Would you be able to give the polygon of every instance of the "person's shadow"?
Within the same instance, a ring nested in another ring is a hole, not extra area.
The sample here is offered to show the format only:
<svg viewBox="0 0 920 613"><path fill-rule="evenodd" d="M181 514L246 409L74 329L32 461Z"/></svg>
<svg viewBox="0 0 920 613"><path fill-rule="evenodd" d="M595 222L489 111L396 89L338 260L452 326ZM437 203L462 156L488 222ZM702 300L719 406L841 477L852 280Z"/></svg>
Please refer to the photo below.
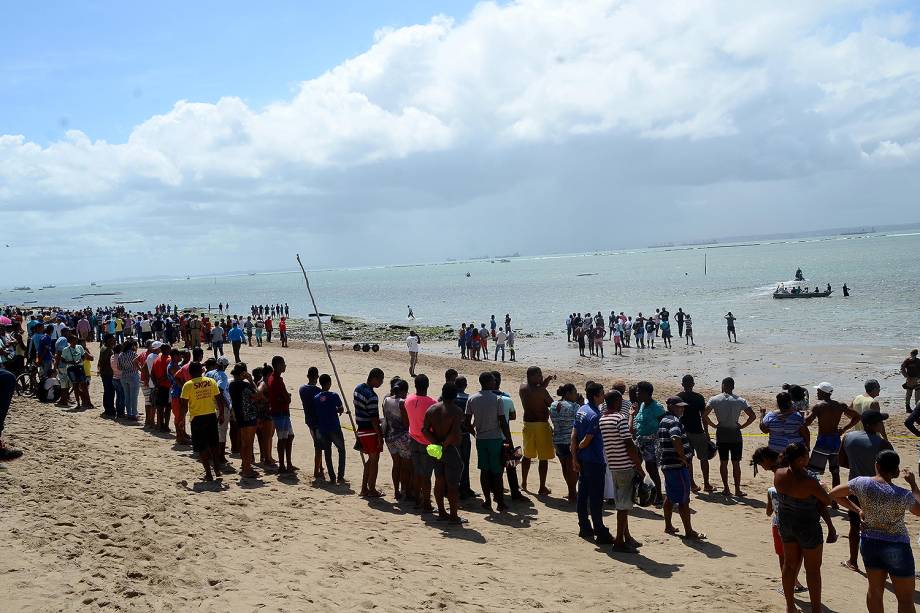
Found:
<svg viewBox="0 0 920 613"><path fill-rule="evenodd" d="M653 577L665 579L670 578L684 565L658 562L645 556L640 553L635 554L625 553L614 551L610 548L606 547L602 551L606 553L609 557L625 564L634 566L639 570Z"/></svg>
<svg viewBox="0 0 920 613"><path fill-rule="evenodd" d="M698 540L686 538L681 538L684 545L701 553L712 559L716 559L726 557L737 557L735 554L724 550L717 544L707 540Z"/></svg>

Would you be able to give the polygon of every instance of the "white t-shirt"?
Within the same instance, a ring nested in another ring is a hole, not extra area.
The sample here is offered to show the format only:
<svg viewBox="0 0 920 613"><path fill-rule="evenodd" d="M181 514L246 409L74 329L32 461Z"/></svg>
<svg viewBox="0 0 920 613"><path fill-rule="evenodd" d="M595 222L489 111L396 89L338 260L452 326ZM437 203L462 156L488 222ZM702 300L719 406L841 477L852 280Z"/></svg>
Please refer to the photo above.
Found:
<svg viewBox="0 0 920 613"><path fill-rule="evenodd" d="M419 352L419 340L417 336L408 336L406 340L407 346L409 352Z"/></svg>
<svg viewBox="0 0 920 613"><path fill-rule="evenodd" d="M507 337L504 331L498 331L496 334L496 338L495 340L497 345L504 345Z"/></svg>
<svg viewBox="0 0 920 613"><path fill-rule="evenodd" d="M152 367L154 362L158 359L160 354L150 351L145 360L148 371L148 373L152 373ZM148 380L148 387L152 389L156 387L151 375Z"/></svg>

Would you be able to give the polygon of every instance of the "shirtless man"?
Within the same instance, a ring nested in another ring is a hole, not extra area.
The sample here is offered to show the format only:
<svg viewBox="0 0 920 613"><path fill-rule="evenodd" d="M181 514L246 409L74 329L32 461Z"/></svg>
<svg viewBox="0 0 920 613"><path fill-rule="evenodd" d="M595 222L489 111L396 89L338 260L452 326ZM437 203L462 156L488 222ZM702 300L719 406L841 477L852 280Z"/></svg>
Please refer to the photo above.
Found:
<svg viewBox="0 0 920 613"><path fill-rule="evenodd" d="M818 422L818 433L808 466L811 470L823 474L826 463L830 467L832 482L835 487L840 484L838 455L842 435L848 430L854 427L859 420L859 414L847 405L831 399L833 387L829 382L822 382L816 388L819 402L813 406L810 414L805 421L805 427L810 426L817 418ZM845 415L851 419L845 427L840 428L841 417Z"/></svg>
<svg viewBox="0 0 920 613"><path fill-rule="evenodd" d="M523 409L523 434L522 489L527 491L527 482L530 466L533 459L539 459L539 471L540 487L538 491L539 495L548 495L552 492L546 487L546 480L549 460L555 457L555 448L553 444L553 433L549 423L549 407L554 401L546 386L555 379L554 375L544 378L540 367L530 367L527 371L527 381L520 386L519 393Z"/></svg>
<svg viewBox="0 0 920 613"><path fill-rule="evenodd" d="M909 357L903 361L900 370L901 374L905 377L905 382L902 387L906 390L906 396L905 400L906 406L906 410L909 414L912 410L911 399L913 395L915 403L920 403L920 358L918 358L918 350L914 348L911 352Z"/></svg>
<svg viewBox="0 0 920 613"><path fill-rule="evenodd" d="M463 411L454 404L458 394L456 384L446 383L442 386L441 401L428 408L425 414L423 425L423 434L435 445L440 445L442 449L441 458L435 458L435 482L434 493L438 508L438 519L455 524L462 523L458 515L459 503L459 487L463 464L459 446L461 442L461 426L464 420ZM444 503L445 491L450 507L450 514L446 511Z"/></svg>

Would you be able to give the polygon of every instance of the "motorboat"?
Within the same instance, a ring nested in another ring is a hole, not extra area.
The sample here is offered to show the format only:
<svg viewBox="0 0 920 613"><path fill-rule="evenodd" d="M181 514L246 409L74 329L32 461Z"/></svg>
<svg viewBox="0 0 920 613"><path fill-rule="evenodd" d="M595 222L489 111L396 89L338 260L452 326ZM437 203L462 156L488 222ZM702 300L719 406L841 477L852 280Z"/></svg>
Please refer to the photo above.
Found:
<svg viewBox="0 0 920 613"><path fill-rule="evenodd" d="M784 281L778 283L773 293L773 299L780 299L813 298L824 298L829 296L833 293L833 289L828 284L827 289L822 291L817 287L811 288L810 283L806 280L800 280Z"/></svg>

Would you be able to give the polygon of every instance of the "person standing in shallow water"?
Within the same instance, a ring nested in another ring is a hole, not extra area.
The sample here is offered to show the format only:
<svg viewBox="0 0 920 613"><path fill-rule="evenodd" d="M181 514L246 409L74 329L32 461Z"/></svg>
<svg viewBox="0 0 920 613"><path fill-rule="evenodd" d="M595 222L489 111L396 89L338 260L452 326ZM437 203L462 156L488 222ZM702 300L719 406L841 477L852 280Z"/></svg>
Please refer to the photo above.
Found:
<svg viewBox="0 0 920 613"><path fill-rule="evenodd" d="M735 326L736 317L735 317L730 310L725 317L727 324L727 333L729 341L737 343L737 338Z"/></svg>

